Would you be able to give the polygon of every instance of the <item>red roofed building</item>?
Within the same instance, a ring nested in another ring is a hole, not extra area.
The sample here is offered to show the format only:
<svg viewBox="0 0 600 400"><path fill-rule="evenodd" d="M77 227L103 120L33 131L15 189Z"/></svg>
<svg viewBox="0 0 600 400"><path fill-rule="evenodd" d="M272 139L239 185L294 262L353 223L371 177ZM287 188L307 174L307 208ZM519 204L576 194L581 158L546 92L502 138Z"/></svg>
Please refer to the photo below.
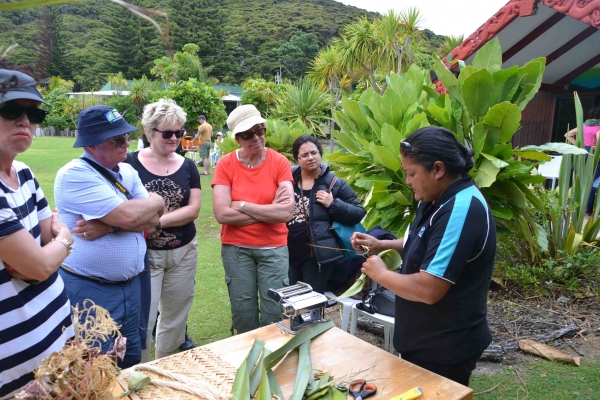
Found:
<svg viewBox="0 0 600 400"><path fill-rule="evenodd" d="M471 64L477 50L494 37L499 38L503 54L503 69L516 65L521 66L534 58L543 57L547 59L541 89L523 111L522 128L513 138L514 146L537 145L553 141L563 142L567 127L574 127L576 123L573 98L573 91L577 91L582 103L585 114L589 108L600 104L600 0L511 0L456 48L451 53L453 60L464 60L466 64ZM453 64L450 69L457 68L457 64Z"/></svg>

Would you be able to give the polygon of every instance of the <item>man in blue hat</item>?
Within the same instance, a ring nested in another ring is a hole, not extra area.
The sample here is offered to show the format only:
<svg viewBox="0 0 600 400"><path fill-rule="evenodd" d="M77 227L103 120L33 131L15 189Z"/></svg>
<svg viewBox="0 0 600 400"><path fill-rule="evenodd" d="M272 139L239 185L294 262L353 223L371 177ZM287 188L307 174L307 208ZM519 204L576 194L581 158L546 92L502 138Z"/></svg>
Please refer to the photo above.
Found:
<svg viewBox="0 0 600 400"><path fill-rule="evenodd" d="M118 112L111 107L101 105L87 108L80 113L78 121L78 132L74 147L83 147L84 152L81 158L73 160L58 171L55 184L55 201L62 219L73 233L77 250L67 257L59 270L64 281L70 301L80 309L91 304L83 301L88 299L108 310L111 316L120 327L120 334L127 339L125 357L117 364L123 369L141 362L140 319L140 280L138 276L144 269L146 246L143 231L154 233L160 228L159 219L164 210L164 202L161 196L147 192L136 172L129 164L121 163L126 159L131 133L137 129L128 124ZM114 337L103 344L103 351L108 351L114 343Z"/></svg>

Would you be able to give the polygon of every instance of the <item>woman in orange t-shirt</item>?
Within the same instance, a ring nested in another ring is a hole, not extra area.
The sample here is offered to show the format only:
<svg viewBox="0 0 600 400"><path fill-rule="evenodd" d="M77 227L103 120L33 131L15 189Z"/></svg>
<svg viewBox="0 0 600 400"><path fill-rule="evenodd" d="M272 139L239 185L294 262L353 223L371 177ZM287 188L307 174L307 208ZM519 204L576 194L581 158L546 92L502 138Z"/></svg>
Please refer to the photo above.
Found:
<svg viewBox="0 0 600 400"><path fill-rule="evenodd" d="M266 295L269 288L281 288L289 284L288 275L287 222L292 216L294 210L292 178L290 164L284 156L264 146L266 129L265 120L253 105L243 105L233 110L227 121L228 126L241 148L224 156L217 165L213 182L213 209L217 222L221 224L222 257L232 310L232 328L241 333L282 320L282 316L279 304Z"/></svg>

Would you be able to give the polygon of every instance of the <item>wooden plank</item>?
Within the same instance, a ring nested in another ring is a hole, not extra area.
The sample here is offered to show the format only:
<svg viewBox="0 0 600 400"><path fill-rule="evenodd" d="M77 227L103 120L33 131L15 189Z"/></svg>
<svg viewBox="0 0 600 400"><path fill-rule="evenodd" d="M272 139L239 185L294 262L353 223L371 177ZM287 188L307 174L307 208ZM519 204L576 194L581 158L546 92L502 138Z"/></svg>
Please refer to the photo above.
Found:
<svg viewBox="0 0 600 400"><path fill-rule="evenodd" d="M502 56L503 63L507 61L530 44L557 23L561 20L567 16L558 12L553 15L543 22L531 32L514 45L509 49L504 52Z"/></svg>
<svg viewBox="0 0 600 400"><path fill-rule="evenodd" d="M312 361L314 370L329 370L334 377L363 378L373 382L378 386L377 399L387 399L403 393L414 387L422 387L423 393L422 400L440 399L451 400L471 400L474 392L469 388L418 367L334 327L313 340L310 347ZM203 346L233 366L238 368L248 353L255 339L262 339L270 350L275 350L291 339L292 335L285 333L275 325L271 325ZM297 368L298 358L297 353L291 353L273 370L286 398L292 395Z"/></svg>

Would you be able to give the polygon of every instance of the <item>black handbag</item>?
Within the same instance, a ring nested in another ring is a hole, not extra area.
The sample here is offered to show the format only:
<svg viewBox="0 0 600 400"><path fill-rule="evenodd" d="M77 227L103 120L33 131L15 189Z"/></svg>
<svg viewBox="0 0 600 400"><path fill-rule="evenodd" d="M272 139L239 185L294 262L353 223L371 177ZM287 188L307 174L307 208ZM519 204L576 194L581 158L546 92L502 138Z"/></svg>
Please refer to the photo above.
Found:
<svg viewBox="0 0 600 400"><path fill-rule="evenodd" d="M363 296L362 303L357 304L357 308L372 314L376 313L388 316L395 317L395 294L382 286L371 291Z"/></svg>

